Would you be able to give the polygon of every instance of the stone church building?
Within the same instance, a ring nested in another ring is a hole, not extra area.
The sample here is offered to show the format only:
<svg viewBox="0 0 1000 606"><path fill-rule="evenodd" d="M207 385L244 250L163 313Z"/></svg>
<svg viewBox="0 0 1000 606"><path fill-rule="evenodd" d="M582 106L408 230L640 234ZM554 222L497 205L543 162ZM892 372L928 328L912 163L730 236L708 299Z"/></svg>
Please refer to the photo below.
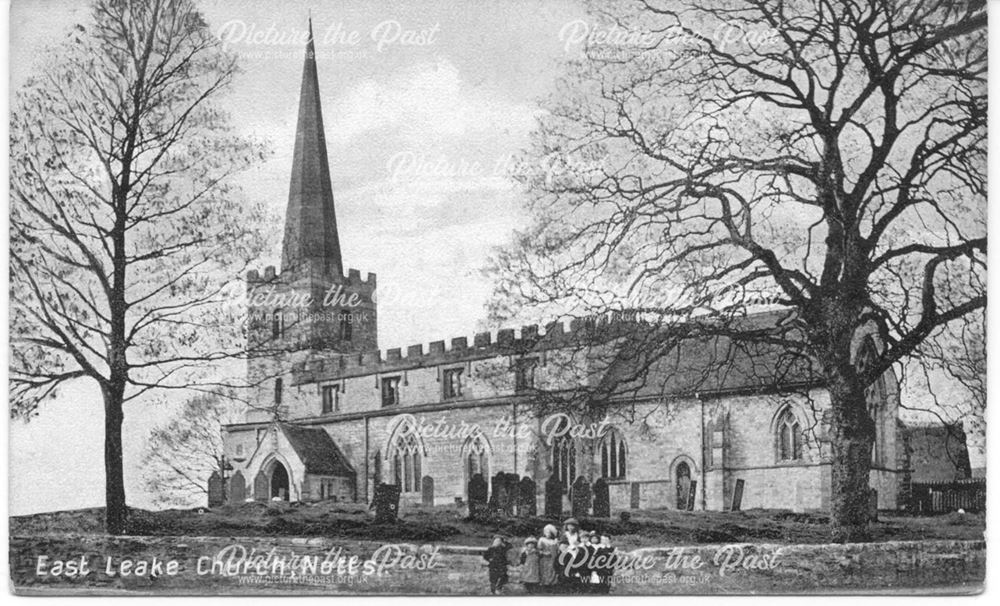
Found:
<svg viewBox="0 0 1000 606"><path fill-rule="evenodd" d="M467 498L468 480L475 474L513 473L535 480L541 505L544 482L554 475L566 488L578 477L608 481L613 512L631 508L730 509L735 498L742 508L828 509L831 496L830 446L823 418L829 402L824 386L799 367L786 367L780 351L743 349L721 342L682 343L651 365L641 381L632 376L609 391L600 389L618 370L614 348L641 335L646 325L626 314L483 333L380 351L377 336L376 275L343 267L324 132L314 48L310 40L304 65L281 264L247 274L251 349L262 354L251 356L247 371L257 390L244 422L225 426L225 453L233 468L228 477L229 500L369 501L378 482L398 484L403 503L453 504ZM896 509L906 490L908 471L898 418L899 384L890 370L869 391L870 408L877 427L871 479L881 509ZM746 320L761 326L786 320L788 311L764 307ZM555 394L589 393L588 407L560 408ZM879 346L871 336L856 338L857 361L862 364Z"/></svg>

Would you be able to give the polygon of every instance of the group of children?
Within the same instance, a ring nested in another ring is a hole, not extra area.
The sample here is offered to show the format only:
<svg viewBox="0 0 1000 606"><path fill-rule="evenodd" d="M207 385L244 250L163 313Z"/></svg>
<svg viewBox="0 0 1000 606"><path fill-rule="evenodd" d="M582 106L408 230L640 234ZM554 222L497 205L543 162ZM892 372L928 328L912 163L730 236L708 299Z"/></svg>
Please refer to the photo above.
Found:
<svg viewBox="0 0 1000 606"><path fill-rule="evenodd" d="M516 560L511 561L512 547L502 535L495 536L492 543L483 556L488 563L491 594L502 593L503 588L509 581L508 566L513 565L520 567L519 574L520 580L528 594L567 594L584 593L605 594L610 593L612 570L601 563L611 561L610 555L615 551L609 536L581 530L577 519L571 518L563 522L563 530L560 534L554 525L546 525L540 538L531 537L524 539L524 546Z"/></svg>

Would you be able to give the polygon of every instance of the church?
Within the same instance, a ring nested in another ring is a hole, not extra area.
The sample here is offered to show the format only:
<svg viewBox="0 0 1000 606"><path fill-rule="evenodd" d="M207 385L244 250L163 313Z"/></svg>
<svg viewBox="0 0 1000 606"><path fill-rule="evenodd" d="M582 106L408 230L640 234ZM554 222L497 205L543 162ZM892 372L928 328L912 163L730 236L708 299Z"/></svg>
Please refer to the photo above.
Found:
<svg viewBox="0 0 1000 606"><path fill-rule="evenodd" d="M385 350L378 349L376 275L344 267L331 183L314 46L310 38L304 63L280 267L247 272L249 316L247 373L255 392L243 422L224 426L225 456L232 466L225 490L230 501L261 500L369 502L378 483L399 485L402 506L467 503L470 478L510 472L535 481L540 508L546 482L554 478L567 490L580 477L591 483L602 477L608 485L612 511L657 508L723 511L733 508L783 508L798 511L824 511L831 503L831 449L825 420L830 400L821 382L801 368L787 366L780 351L738 349L724 343L682 343L647 368L641 381L631 376L610 389L600 389L616 371L616 346L640 338L647 325L626 313L487 332ZM880 509L895 509L905 502L910 471L899 414L899 384L890 370L868 390L870 411L877 427L870 480ZM763 306L746 320L761 326L784 321L788 311ZM873 335L858 335L855 346L859 365L878 349ZM588 406L572 408L552 394L587 393Z"/></svg>

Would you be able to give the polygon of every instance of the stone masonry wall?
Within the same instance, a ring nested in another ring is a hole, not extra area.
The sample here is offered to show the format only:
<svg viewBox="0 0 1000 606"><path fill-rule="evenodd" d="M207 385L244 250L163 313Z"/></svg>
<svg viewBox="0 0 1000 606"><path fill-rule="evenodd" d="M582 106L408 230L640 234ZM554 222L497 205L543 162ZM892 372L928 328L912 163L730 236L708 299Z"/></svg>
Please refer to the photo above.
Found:
<svg viewBox="0 0 1000 606"><path fill-rule="evenodd" d="M11 536L10 543L12 591L21 595L154 593L251 595L272 594L484 594L487 588L487 567L481 556L483 548L439 545L386 545L315 538L127 537L59 536ZM985 543L981 541L922 541L835 545L721 545L677 546L641 549L630 554L643 558L648 568L618 571L613 580L612 594L760 594L883 591L889 589L902 594L923 592L939 586L953 593L981 592L985 573ZM357 574L279 573L227 574L223 567L211 568L217 555L224 561L236 548L265 555L272 550L289 563L292 557L326 559L356 556L361 564L372 561L371 574ZM159 575L107 575L106 563L109 556L115 572L123 560L160 560ZM90 570L86 576L50 575L54 558L85 558ZM520 593L517 568L512 568L510 592ZM696 556L702 565L688 566Z"/></svg>

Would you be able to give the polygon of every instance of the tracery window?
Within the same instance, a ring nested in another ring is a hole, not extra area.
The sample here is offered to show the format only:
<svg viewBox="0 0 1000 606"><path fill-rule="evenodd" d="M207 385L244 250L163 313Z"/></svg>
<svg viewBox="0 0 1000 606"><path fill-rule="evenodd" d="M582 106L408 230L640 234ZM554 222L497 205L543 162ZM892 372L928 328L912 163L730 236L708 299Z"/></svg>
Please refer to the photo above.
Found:
<svg viewBox="0 0 1000 606"><path fill-rule="evenodd" d="M777 426L777 436L778 442L777 446L778 458L779 461L793 461L802 459L802 432L800 424L790 408L786 407L782 412L778 419Z"/></svg>
<svg viewBox="0 0 1000 606"><path fill-rule="evenodd" d="M402 493L420 492L420 487L422 456L415 432L404 431L399 434L393 442L390 453L390 457L393 462L393 475L392 480L400 489Z"/></svg>
<svg viewBox="0 0 1000 606"><path fill-rule="evenodd" d="M886 439L885 412L887 397L884 376L880 375L865 388L864 393L868 413L875 425L875 436L872 448L871 465L878 467L885 467L885 445ZM872 340L869 336L863 343L857 355L856 366L858 373L865 373L872 368L878 359L878 353Z"/></svg>
<svg viewBox="0 0 1000 606"><path fill-rule="evenodd" d="M601 471L602 477L609 479L621 479L626 477L627 470L626 449L624 438L619 430L612 428L607 430L602 438L600 446L601 466Z"/></svg>

